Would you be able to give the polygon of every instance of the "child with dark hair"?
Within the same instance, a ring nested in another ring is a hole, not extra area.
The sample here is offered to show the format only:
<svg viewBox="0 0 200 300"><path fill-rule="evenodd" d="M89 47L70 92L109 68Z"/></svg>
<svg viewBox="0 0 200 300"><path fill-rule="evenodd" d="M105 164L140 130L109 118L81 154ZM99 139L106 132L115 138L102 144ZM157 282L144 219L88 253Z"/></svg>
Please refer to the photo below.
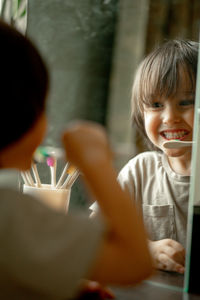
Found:
<svg viewBox="0 0 200 300"><path fill-rule="evenodd" d="M102 127L92 123L77 123L64 132L62 138L63 144L70 162L76 165L84 175L91 190L95 195L105 217L101 220L91 220L81 214L66 214L52 210L36 199L13 190L5 188L0 188L0 299L70 299L77 294L79 287L79 281L84 278L97 281L103 284L133 284L147 277L151 272L151 261L147 246L146 237L141 218L127 193L122 190L116 179L116 173L112 165L106 136ZM1 98L1 114L0 169L7 169L28 170L31 166L34 152L43 139L46 129L45 100L48 92L49 78L45 64L37 50L30 41L14 29L0 21L0 44L1 70L0 74ZM121 209L125 217L120 217Z"/></svg>
<svg viewBox="0 0 200 300"><path fill-rule="evenodd" d="M122 169L119 175L119 180L123 188L129 191L132 198L142 206L143 217L149 236L149 245L157 268L171 271L184 272L187 218L190 180L191 156L191 147L185 147L168 149L163 146L164 142L173 140L188 141L192 141L193 133L194 105L196 80L198 53L198 43L190 41L180 40L170 40L161 45L151 53L142 61L136 73L132 91L132 122L137 125L147 142L150 149L155 151L148 151L140 154L128 162L126 166Z"/></svg>
<svg viewBox="0 0 200 300"><path fill-rule="evenodd" d="M31 128L37 119L39 119L45 110L45 104L49 82L49 77L46 67L37 51L33 48L32 44L19 33L6 26L4 26L0 33L1 49L1 70L0 74L1 96L1 106L2 116L0 119L0 127L2 128L0 144L0 149L4 148L20 138L26 131Z"/></svg>
<svg viewBox="0 0 200 300"><path fill-rule="evenodd" d="M143 213L143 218L149 237L149 247L154 260L154 266L159 269L184 273L187 218L190 180L191 154L191 146L170 149L164 148L164 142L173 140L186 141L192 141L193 133L194 105L198 52L198 43L190 41L178 40L170 40L158 47L143 60L139 66L136 72L132 90L132 123L137 126L147 142L149 147L153 151L147 151L138 155L129 161L122 169L119 174L118 179L123 189L129 193L133 201L137 202ZM97 209L95 203L90 207L93 211L92 215L94 216Z"/></svg>

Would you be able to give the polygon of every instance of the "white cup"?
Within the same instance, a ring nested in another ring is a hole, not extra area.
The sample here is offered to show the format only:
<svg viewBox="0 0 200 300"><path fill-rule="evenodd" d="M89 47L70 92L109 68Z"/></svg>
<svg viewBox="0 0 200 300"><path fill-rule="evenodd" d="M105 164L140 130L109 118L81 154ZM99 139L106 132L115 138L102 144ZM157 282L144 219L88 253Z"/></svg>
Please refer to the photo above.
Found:
<svg viewBox="0 0 200 300"><path fill-rule="evenodd" d="M24 194L28 194L36 198L41 201L48 206L56 210L63 211L66 213L68 212L69 203L70 199L71 189L55 189L50 186L52 185L46 184L42 184L41 188L25 185L24 183L23 188L23 192Z"/></svg>

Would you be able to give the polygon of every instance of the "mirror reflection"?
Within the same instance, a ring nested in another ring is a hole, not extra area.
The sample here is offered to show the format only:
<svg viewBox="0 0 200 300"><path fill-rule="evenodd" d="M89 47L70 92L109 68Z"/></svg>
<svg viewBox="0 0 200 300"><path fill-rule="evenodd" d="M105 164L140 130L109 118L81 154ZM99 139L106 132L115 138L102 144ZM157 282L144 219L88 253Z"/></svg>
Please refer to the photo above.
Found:
<svg viewBox="0 0 200 300"><path fill-rule="evenodd" d="M198 37L199 5L198 1L163 1L152 0L134 1L130 0L78 1L49 0L43 1L36 0L28 2L27 35L32 38L46 58L52 77L52 86L48 111L50 123L46 144L59 146L58 137L66 121L82 118L96 121L106 126L114 149L116 153L115 160L116 168L120 171L119 180L124 188L128 190L133 198L141 204L145 222L149 234L150 246L157 269L172 271L184 274L187 221L187 213L190 181L191 147L164 148L163 143L168 140L191 141L193 132L195 88L198 51ZM72 206L84 206L88 210L88 200L84 189L78 180L72 194ZM154 152L145 152L149 149L146 139L154 146ZM142 152L136 159L129 160ZM144 135L140 134L139 128Z"/></svg>
<svg viewBox="0 0 200 300"><path fill-rule="evenodd" d="M171 40L159 46L144 59L137 71L133 85L132 100L132 123L137 125L153 151L144 152L129 161L119 174L119 179L125 189L129 190L132 198L142 205L143 214L146 227L149 233L150 240L150 247L157 268L170 271L174 271L184 273L186 237L188 203L189 193L192 145L185 146L184 141L192 141L193 137L194 105L196 73L197 69L198 43L190 42L185 42L185 40ZM177 147L176 144L171 148L166 148L163 144L167 141L173 141L177 139L182 147Z"/></svg>
<svg viewBox="0 0 200 300"><path fill-rule="evenodd" d="M119 179L123 186L129 190L132 197L142 205L144 219L149 233L151 250L156 262L156 268L184 274L188 199L190 180L191 147L186 147L171 149L165 149L162 145L164 141L177 139L181 141L192 140L195 86L197 62L198 44L186 41L197 40L198 32L197 21L198 17L195 15L196 3L192 3L164 1L142 1L138 3L131 1L103 1L92 3L88 2L83 5L79 1L72 4L68 1L51 1L51 5L45 3L39 8L36 1L29 3L29 15L27 33L37 42L47 59L51 69L53 86L50 96L49 116L51 125L46 143L51 144L57 143L57 136L66 120L77 118L92 119L105 125L108 129L111 141L116 152L116 165L119 171L125 166L119 175ZM132 123L137 124L152 144L161 151L147 152L148 148L144 138L138 131L136 126L131 126L130 109L132 109ZM79 190L73 199L83 199L83 192L77 183ZM136 158L128 163L129 159L141 152L145 152ZM130 102L133 82L132 108ZM176 41L163 44L167 39ZM163 45L154 52L154 48L159 45Z"/></svg>

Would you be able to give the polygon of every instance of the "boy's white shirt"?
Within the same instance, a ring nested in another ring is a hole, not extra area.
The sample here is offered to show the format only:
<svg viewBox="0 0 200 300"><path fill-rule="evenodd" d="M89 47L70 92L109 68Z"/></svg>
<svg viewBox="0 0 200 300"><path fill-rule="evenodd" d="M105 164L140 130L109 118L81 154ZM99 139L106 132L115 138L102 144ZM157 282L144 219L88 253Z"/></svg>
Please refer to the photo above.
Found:
<svg viewBox="0 0 200 300"><path fill-rule="evenodd" d="M166 155L155 151L148 151L138 155L129 161L122 169L119 174L118 179L123 189L127 189L129 192L131 197L134 197L137 202L142 208L145 226L151 240L160 240L166 238L171 238L181 243L185 248L186 242L187 222L188 202L189 196L190 176L185 176L177 174L170 168ZM91 210L96 211L98 210L98 206L96 202L90 207Z"/></svg>

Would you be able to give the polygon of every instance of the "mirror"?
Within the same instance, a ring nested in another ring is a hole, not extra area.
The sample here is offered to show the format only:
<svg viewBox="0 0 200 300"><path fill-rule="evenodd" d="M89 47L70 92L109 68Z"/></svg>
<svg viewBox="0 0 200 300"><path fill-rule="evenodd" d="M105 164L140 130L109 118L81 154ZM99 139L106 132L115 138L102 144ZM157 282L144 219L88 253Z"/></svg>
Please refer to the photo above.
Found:
<svg viewBox="0 0 200 300"><path fill-rule="evenodd" d="M83 118L97 121L107 126L110 138L114 148L117 149L116 165L119 170L127 161L131 157L144 150L144 146L136 131L131 129L129 117L130 109L130 92L134 70L146 53L150 52L155 44L167 39L177 37L198 40L198 28L197 1L170 1L144 0L140 1L124 0L120 1L114 0L104 0L100 1L80 0L75 1L67 0L35 0L28 2L27 34L37 45L47 62L51 76L51 88L49 98L48 114L50 123L48 135L45 144L60 146L58 138L63 128L63 124L73 119ZM75 205L85 205L87 196L79 183L73 189L72 200Z"/></svg>
<svg viewBox="0 0 200 300"><path fill-rule="evenodd" d="M200 292L199 282L196 275L199 269L200 265L199 256L200 246L199 239L200 231L199 227L200 213L200 201L199 197L200 191L199 184L200 168L198 167L200 163L200 85L197 83L196 90L195 112L194 129L194 144L192 154L192 162L191 179L189 205L188 219L187 242L186 271L184 283L184 291L199 294ZM199 51L198 62L197 79L200 75L200 53Z"/></svg>

